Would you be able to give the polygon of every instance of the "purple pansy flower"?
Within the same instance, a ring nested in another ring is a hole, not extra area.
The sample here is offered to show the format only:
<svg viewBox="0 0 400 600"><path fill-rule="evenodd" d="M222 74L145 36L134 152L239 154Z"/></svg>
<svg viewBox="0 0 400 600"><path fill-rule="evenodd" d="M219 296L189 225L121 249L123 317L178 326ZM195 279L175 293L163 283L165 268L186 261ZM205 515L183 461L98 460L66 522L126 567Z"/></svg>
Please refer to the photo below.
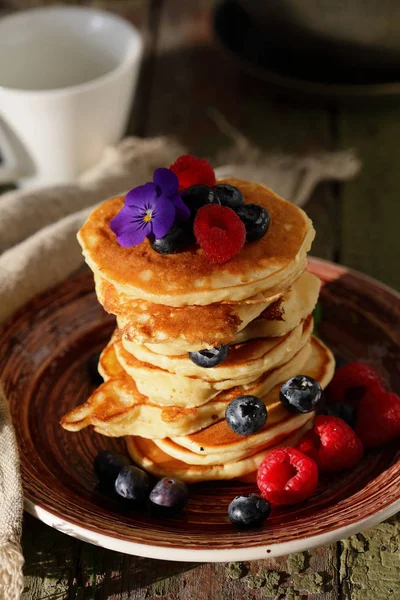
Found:
<svg viewBox="0 0 400 600"><path fill-rule="evenodd" d="M120 245L124 247L136 246L144 241L145 237L152 236L160 238L166 235L176 220L183 221L188 219L190 212L178 193L178 178L173 172L165 168L155 169L153 181L137 187L128 192L125 198L125 204L118 214L110 222L110 228L115 234Z"/></svg>
<svg viewBox="0 0 400 600"><path fill-rule="evenodd" d="M153 177L153 181L163 195L164 193L173 203L176 209L176 219L180 221L186 221L190 215L190 210L183 201L179 193L178 194L179 183L178 178L174 172L167 168L159 168L154 171Z"/></svg>

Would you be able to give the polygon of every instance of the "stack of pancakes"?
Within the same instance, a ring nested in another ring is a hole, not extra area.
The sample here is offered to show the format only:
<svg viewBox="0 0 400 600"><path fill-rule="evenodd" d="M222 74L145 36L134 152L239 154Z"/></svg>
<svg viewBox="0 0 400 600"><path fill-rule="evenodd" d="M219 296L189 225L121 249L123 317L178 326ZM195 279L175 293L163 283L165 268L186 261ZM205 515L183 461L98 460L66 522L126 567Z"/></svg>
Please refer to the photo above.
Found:
<svg viewBox="0 0 400 600"><path fill-rule="evenodd" d="M119 245L108 224L123 206L124 197L117 197L107 201L92 212L78 235L86 261L94 273L97 296L105 310L117 316L117 327L99 362L99 370L105 381L84 404L71 411L62 420L63 427L74 432L91 424L99 434L115 437L126 436L128 449L135 463L157 476L175 476L189 482L217 479L250 478L267 452L278 445L293 445L311 423L314 414L288 413L279 401L281 384L293 375L302 374L316 378L324 388L333 376L334 360L328 348L312 335L313 323L311 314L318 299L319 279L306 272L308 252L315 234L311 221L304 212L261 185L231 179L223 181L240 188L246 202L263 206L271 216L270 228L262 239L246 244L238 255L226 264L210 264L200 247L194 245L180 253L164 255L155 253L147 239L137 247L124 248ZM230 430L224 418L228 403L239 395L256 395L265 402L268 412L267 423L258 433L248 436L239 436ZM215 347L229 343L228 357L219 366L204 368L193 362L187 353Z"/></svg>

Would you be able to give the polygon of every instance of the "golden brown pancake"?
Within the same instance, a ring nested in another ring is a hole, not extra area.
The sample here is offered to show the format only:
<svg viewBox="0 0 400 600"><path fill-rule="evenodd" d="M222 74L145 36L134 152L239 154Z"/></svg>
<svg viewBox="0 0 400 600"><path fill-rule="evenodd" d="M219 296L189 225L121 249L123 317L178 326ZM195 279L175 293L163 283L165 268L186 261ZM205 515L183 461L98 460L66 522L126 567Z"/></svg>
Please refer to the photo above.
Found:
<svg viewBox="0 0 400 600"><path fill-rule="evenodd" d="M232 431L224 419L206 428L188 436L174 438L170 442L178 447L185 448L201 456L205 454L214 454L221 456L225 453L238 453L245 452L250 448L254 448L270 440L275 433L277 424L283 424L287 421L294 423L299 416L287 412L283 407L279 399L279 393L281 385L277 385L268 392L263 398L268 410L268 418L265 426L256 434L248 436L240 436ZM333 376L335 364L334 357L326 345L316 338L312 338L312 352L307 362L301 370L301 374L312 377L318 381L323 389L327 387ZM168 453L168 439L163 447ZM308 418L314 415L309 413Z"/></svg>
<svg viewBox="0 0 400 600"><path fill-rule="evenodd" d="M261 314L268 305L280 298L284 291L267 298L262 294L258 295L240 303L215 303L203 306L197 306L173 307L140 300L131 299L125 294L117 291L112 283L95 274L96 291L97 296L106 311L117 316L119 327L128 339L137 343L161 343L172 342L179 345L186 351L196 350L228 343L234 341L236 333Z"/></svg>
<svg viewBox="0 0 400 600"><path fill-rule="evenodd" d="M173 406L188 407L199 406L208 402L223 391L233 388L237 391L238 395L248 393L250 389L254 395L264 395L270 388L269 379L274 370L266 372L257 379L246 381L241 386L234 380L213 383L195 378L182 378L158 368L146 365L131 357L133 361L137 362L133 378L138 392L150 399L155 404L162 406ZM102 352L99 363L99 371L105 381L114 378L121 378L130 377L118 362L115 350L119 335L115 333L108 345ZM305 364L311 354L311 345L307 343L287 362L278 368L283 369L294 368L296 373ZM147 394L144 390L150 390Z"/></svg>
<svg viewBox="0 0 400 600"><path fill-rule="evenodd" d="M236 342L240 343L257 338L274 337L285 335L292 330L313 311L317 302L320 288L320 280L315 276L306 272L298 279L289 291L280 299L266 308L257 318L252 321L243 329L236 334Z"/></svg>
<svg viewBox="0 0 400 600"><path fill-rule="evenodd" d="M121 248L109 226L110 220L123 208L124 196L110 199L95 209L81 229L78 235L86 260L92 270L111 282L118 290L126 293L132 297L172 306L213 304L222 301L238 301L277 286L285 289L287 280L304 271L306 257L315 233L310 220L302 210L281 198L264 186L235 179L225 180L243 191L246 203L256 203L266 208L271 216L271 224L267 235L255 242L245 244L240 253L224 265L210 263L200 248L194 245L181 253L160 255L153 251L147 239L140 245L129 248Z"/></svg>
<svg viewBox="0 0 400 600"><path fill-rule="evenodd" d="M151 400L139 392L133 379L125 375L109 379L96 390L85 403L72 410L62 418L61 423L64 428L71 431L78 431L91 425L99 432L110 437L119 437L123 435L139 435L153 439L186 435L202 429L223 418L228 403L236 397L244 393L258 395L263 398L279 381L283 381L297 373L309 356L309 352L305 348L287 363L278 367L247 386L236 386L219 393L216 397L207 403L197 406L157 405Z"/></svg>
<svg viewBox="0 0 400 600"><path fill-rule="evenodd" d="M135 463L147 471L159 477L176 477L189 483L213 480L229 480L242 477L254 473L268 453L282 446L295 446L306 430L302 428L294 433L277 441L276 445L258 449L256 453L240 460L214 465L190 465L170 456L157 447L152 440L131 436L126 438L128 452Z"/></svg>
<svg viewBox="0 0 400 600"><path fill-rule="evenodd" d="M246 475L250 475L249 480L254 480L254 472L268 452L283 445L295 445L312 421L314 413L294 414L287 411L279 401L279 393L283 380L263 398L268 411L267 423L258 433L248 436L239 436L230 429L224 419L194 434L182 437L150 440L135 436L127 438L128 451L136 463L157 476L175 476L189 482L219 479L241 478ZM334 373L334 358L328 348L319 340L313 337L311 357L302 370L303 374L316 378L324 389L328 385Z"/></svg>
<svg viewBox="0 0 400 600"><path fill-rule="evenodd" d="M139 300L130 300L126 294L119 293L111 283L95 275L96 289L99 300L107 311L117 315L118 326L126 339L138 344L144 344L151 350L160 354L175 355L230 343L246 341L258 337L271 337L284 335L299 324L301 320L311 313L317 300L320 286L319 279L306 271L295 281L290 289L281 297L274 296L266 300L263 294L259 294L251 299L251 304L246 301L232 304L222 303L203 306L171 307Z"/></svg>
<svg viewBox="0 0 400 600"><path fill-rule="evenodd" d="M124 378L129 376L124 370L121 366L116 357L114 345L119 336L114 332L113 336L108 344L101 353L98 365L98 371L105 381L107 381L112 378Z"/></svg>
<svg viewBox="0 0 400 600"><path fill-rule="evenodd" d="M127 372L129 372L131 356L140 361L160 368L182 377L194 377L209 381L236 380L239 384L250 377L255 379L276 366L285 362L309 341L313 327L313 320L311 315L285 336L274 338L265 338L257 339L241 344L234 344L230 346L227 358L217 366L209 368L202 367L194 363L188 355L168 356L158 354L153 352L144 346L140 346L121 338L122 346L117 342L116 351L119 362Z"/></svg>

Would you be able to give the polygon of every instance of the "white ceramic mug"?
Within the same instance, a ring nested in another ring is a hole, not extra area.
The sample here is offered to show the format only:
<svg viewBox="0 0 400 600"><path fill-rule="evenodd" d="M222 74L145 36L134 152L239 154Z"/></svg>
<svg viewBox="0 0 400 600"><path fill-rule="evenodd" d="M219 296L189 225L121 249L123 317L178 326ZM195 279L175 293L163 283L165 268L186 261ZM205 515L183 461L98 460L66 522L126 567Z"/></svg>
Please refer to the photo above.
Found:
<svg viewBox="0 0 400 600"><path fill-rule="evenodd" d="M118 142L124 133L129 115L133 92L136 85L143 45L139 32L122 18L100 10L80 7L56 6L15 13L0 20L0 152L4 162L0 164L0 182L18 181L24 188L72 182L84 171L97 163L105 146Z"/></svg>

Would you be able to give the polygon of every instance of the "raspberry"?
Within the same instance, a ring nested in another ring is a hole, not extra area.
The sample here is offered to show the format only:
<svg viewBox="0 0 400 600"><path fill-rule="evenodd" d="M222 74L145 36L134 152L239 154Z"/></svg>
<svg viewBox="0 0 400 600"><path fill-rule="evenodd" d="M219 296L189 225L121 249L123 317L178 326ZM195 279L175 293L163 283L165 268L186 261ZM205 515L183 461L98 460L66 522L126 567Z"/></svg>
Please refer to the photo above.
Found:
<svg viewBox="0 0 400 600"><path fill-rule="evenodd" d="M313 494L317 486L318 480L318 468L314 460L304 454L297 449L289 447L285 447L273 451L266 456L259 468L257 474L257 483L263 497L268 500L271 504L278 505L289 505L297 503L307 499Z"/></svg>
<svg viewBox="0 0 400 600"><path fill-rule="evenodd" d="M338 417L332 416L319 415L314 420L313 429L305 434L298 444L298 449L315 460L321 472L334 472L353 467L357 465L363 456L363 445L359 438L347 423Z"/></svg>
<svg viewBox="0 0 400 600"><path fill-rule="evenodd" d="M179 193L193 185L198 184L202 184L211 187L216 184L216 180L214 171L211 165L205 159L201 159L191 155L181 155L169 168L177 175L179 182Z"/></svg>
<svg viewBox="0 0 400 600"><path fill-rule="evenodd" d="M345 402L357 406L359 402L368 390L373 389L383 390L383 384L382 379L377 371L367 364L362 362L353 362L339 368L336 372L327 390L328 395L330 402Z"/></svg>
<svg viewBox="0 0 400 600"><path fill-rule="evenodd" d="M227 262L240 252L245 242L246 234L245 226L233 210L227 207L215 204L211 204L203 207L198 210L194 223L194 233L199 244L210 262L223 264Z"/></svg>
<svg viewBox="0 0 400 600"><path fill-rule="evenodd" d="M377 389L369 391L359 403L355 430L366 448L373 448L394 440L400 436L400 397L396 394Z"/></svg>

